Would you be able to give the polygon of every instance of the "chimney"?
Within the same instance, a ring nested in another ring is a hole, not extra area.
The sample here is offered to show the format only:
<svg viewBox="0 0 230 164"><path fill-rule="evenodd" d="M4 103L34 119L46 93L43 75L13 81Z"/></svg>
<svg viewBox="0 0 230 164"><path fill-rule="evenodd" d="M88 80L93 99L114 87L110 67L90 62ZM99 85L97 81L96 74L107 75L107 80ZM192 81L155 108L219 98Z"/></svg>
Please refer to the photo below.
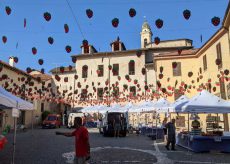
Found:
<svg viewBox="0 0 230 164"><path fill-rule="evenodd" d="M97 53L97 50L91 45L83 46L82 44L81 48L82 50L82 54L88 54Z"/></svg>
<svg viewBox="0 0 230 164"><path fill-rule="evenodd" d="M124 46L123 42L121 42L119 37L117 37L117 40L116 40L110 44L112 49L112 52L117 51L121 51L126 50L125 46Z"/></svg>
<svg viewBox="0 0 230 164"><path fill-rule="evenodd" d="M9 58L9 65L13 67L15 66L14 57L12 56L10 57Z"/></svg>

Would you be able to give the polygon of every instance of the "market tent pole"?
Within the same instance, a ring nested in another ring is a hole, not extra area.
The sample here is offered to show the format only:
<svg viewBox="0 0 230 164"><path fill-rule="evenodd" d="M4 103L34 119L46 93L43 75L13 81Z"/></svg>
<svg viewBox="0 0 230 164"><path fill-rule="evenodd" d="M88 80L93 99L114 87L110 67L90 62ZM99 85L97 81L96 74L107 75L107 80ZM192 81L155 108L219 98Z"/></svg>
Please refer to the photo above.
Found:
<svg viewBox="0 0 230 164"><path fill-rule="evenodd" d="M16 145L16 139L17 125L17 117L14 117L14 131L13 144L13 151L12 160L12 164L14 164L15 157ZM18 107L18 102L17 100L16 109L19 110Z"/></svg>
<svg viewBox="0 0 230 164"><path fill-rule="evenodd" d="M34 118L33 120L34 116L34 113L32 109L32 118L31 122L32 126L32 135L33 137L33 132L34 126L33 128L34 124L33 121L34 123Z"/></svg>

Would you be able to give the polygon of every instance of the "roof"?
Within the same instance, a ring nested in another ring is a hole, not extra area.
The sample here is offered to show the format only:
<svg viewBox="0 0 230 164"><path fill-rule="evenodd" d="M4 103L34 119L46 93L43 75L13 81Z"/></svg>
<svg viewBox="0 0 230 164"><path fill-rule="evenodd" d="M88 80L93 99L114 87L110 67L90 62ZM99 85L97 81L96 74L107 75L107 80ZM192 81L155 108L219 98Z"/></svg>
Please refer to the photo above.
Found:
<svg viewBox="0 0 230 164"><path fill-rule="evenodd" d="M116 55L127 53L133 53L139 51L149 51L153 50L160 51L171 50L186 49L194 48L191 46L187 47L189 46L184 47L184 46L182 47L152 47L148 48L134 49L128 50L108 52L101 52L89 54L83 54L73 55L70 57L77 57L75 58L81 57L79 58L90 57L101 56Z"/></svg>
<svg viewBox="0 0 230 164"><path fill-rule="evenodd" d="M164 40L160 41L160 43L164 42L168 42L181 41L185 40L186 41L193 42L193 40L185 38L181 38L181 39L168 40ZM154 41L147 44L148 45L155 43L154 42Z"/></svg>
<svg viewBox="0 0 230 164"><path fill-rule="evenodd" d="M34 80L38 80L37 79L26 72L15 67L10 66L9 64L1 60L0 61L0 65L2 65L7 68L22 75L33 78Z"/></svg>
<svg viewBox="0 0 230 164"><path fill-rule="evenodd" d="M57 67L52 69L48 72L51 72L52 74L57 73L61 73L60 70L61 67ZM69 72L75 72L76 70L75 66L72 67L72 70L69 70L69 65L68 67L64 67L64 73Z"/></svg>
<svg viewBox="0 0 230 164"><path fill-rule="evenodd" d="M47 81L51 79L53 77L51 75L45 74L33 74L35 75L31 75L36 78L40 77L42 81Z"/></svg>
<svg viewBox="0 0 230 164"><path fill-rule="evenodd" d="M177 51L162 53L161 53L158 55L156 56L172 56L181 55L179 56L188 55L193 55L200 49L185 49L187 50L182 50L180 55L178 51Z"/></svg>

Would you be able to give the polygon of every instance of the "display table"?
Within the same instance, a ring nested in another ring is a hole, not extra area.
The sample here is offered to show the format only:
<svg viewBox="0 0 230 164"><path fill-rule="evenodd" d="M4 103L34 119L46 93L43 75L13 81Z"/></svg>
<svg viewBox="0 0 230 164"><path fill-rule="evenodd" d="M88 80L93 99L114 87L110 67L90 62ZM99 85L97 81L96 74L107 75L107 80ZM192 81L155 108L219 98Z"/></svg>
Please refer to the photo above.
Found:
<svg viewBox="0 0 230 164"><path fill-rule="evenodd" d="M1 135L0 136L0 150L2 150L3 149L5 144L6 144L7 141L5 136Z"/></svg>
<svg viewBox="0 0 230 164"><path fill-rule="evenodd" d="M164 132L163 128L158 128L152 127L154 128L150 127L142 127L140 130L142 135L145 135L151 137L153 138L151 139L155 139L156 137L157 134L157 139L164 139Z"/></svg>
<svg viewBox="0 0 230 164"><path fill-rule="evenodd" d="M193 136L186 134L179 133L177 136L177 145L188 149L195 152L204 152L215 151L226 152L230 152L230 136L205 136L193 135Z"/></svg>

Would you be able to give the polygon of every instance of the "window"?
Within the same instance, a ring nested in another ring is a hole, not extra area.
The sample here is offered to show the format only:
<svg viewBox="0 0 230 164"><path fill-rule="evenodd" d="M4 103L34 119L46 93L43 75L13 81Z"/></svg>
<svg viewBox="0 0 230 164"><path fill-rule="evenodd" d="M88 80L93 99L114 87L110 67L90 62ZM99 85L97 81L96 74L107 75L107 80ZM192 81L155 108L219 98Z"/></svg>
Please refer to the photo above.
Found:
<svg viewBox="0 0 230 164"><path fill-rule="evenodd" d="M98 88L97 91L97 96L98 100L103 100L103 88Z"/></svg>
<svg viewBox="0 0 230 164"><path fill-rule="evenodd" d="M89 46L85 46L83 47L84 49L84 54L89 53Z"/></svg>
<svg viewBox="0 0 230 164"><path fill-rule="evenodd" d="M147 43L147 39L145 37L144 42L144 47L146 47Z"/></svg>
<svg viewBox="0 0 230 164"><path fill-rule="evenodd" d="M115 41L117 42L114 42L114 51L119 51L119 41Z"/></svg>
<svg viewBox="0 0 230 164"><path fill-rule="evenodd" d="M118 76L119 74L119 64L113 64L113 76Z"/></svg>
<svg viewBox="0 0 230 164"><path fill-rule="evenodd" d="M207 58L205 54L203 57L203 67L204 71L207 70Z"/></svg>
<svg viewBox="0 0 230 164"><path fill-rule="evenodd" d="M220 59L221 63L218 65L218 69L222 68L222 56L221 49L221 45L219 42L216 46L217 55L217 59Z"/></svg>
<svg viewBox="0 0 230 164"><path fill-rule="evenodd" d="M41 112L44 112L44 103L41 103Z"/></svg>
<svg viewBox="0 0 230 164"><path fill-rule="evenodd" d="M130 94L131 98L132 96L136 96L136 87L135 86L131 86L130 89Z"/></svg>
<svg viewBox="0 0 230 164"><path fill-rule="evenodd" d="M129 75L135 75L135 61L133 60L132 59L129 63Z"/></svg>
<svg viewBox="0 0 230 164"><path fill-rule="evenodd" d="M98 77L103 77L104 75L104 66L102 65L98 65L98 69L99 73L98 71Z"/></svg>
<svg viewBox="0 0 230 164"><path fill-rule="evenodd" d="M81 94L81 101L85 101L87 98L87 89L82 89Z"/></svg>
<svg viewBox="0 0 230 164"><path fill-rule="evenodd" d="M88 66L86 65L85 64L82 68L82 78L87 78L88 76Z"/></svg>
<svg viewBox="0 0 230 164"><path fill-rule="evenodd" d="M173 76L181 76L181 62L177 62L177 66L174 68L173 69Z"/></svg>

